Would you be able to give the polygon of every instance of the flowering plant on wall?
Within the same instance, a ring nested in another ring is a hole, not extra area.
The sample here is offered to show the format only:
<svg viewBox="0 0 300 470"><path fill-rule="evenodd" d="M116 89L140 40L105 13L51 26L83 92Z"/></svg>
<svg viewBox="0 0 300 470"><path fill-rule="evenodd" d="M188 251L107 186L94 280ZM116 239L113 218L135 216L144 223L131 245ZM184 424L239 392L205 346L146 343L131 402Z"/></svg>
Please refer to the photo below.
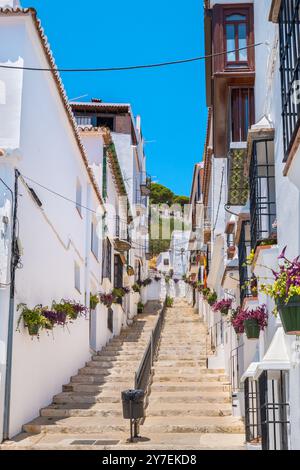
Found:
<svg viewBox="0 0 300 470"><path fill-rule="evenodd" d="M261 291L265 293L271 297L276 301L282 301L287 304L293 296L300 296L300 256L291 261L285 257L285 253L287 248L286 246L278 258L279 260L283 260L283 264L279 265L279 271L271 270L274 276L274 280L273 284L261 284Z"/></svg>
<svg viewBox="0 0 300 470"><path fill-rule="evenodd" d="M227 315L229 311L229 310L232 306L233 299L223 299L219 301L214 303L212 307L212 309L214 312L218 312L218 311L223 315Z"/></svg>
<svg viewBox="0 0 300 470"><path fill-rule="evenodd" d="M245 328L250 324L255 325L257 331L263 330L267 327L268 321L268 314L266 305L262 305L255 308L251 310L239 308L235 317L231 321L234 328L237 333L241 334L245 332Z"/></svg>
<svg viewBox="0 0 300 470"><path fill-rule="evenodd" d="M214 291L209 291L211 292L207 295L206 299L209 305L211 306L216 302L217 298L217 293Z"/></svg>
<svg viewBox="0 0 300 470"><path fill-rule="evenodd" d="M59 303L53 302L52 305L52 309L57 312L66 314L67 318L71 321L72 320L76 320L78 316L82 315L86 315L87 311L87 308L83 305L75 301L68 300L62 299Z"/></svg>
<svg viewBox="0 0 300 470"><path fill-rule="evenodd" d="M100 294L100 302L105 305L105 306L109 308L113 304L114 300L114 297L112 293L108 293L110 294Z"/></svg>

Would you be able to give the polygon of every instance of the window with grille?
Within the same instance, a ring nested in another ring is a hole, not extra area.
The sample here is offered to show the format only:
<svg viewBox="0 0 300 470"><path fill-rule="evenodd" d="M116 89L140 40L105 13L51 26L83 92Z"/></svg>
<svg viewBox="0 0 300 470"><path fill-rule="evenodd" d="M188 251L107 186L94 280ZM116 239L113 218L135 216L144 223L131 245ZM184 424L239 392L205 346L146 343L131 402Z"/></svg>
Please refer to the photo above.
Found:
<svg viewBox="0 0 300 470"><path fill-rule="evenodd" d="M251 226L251 245L254 250L262 242L268 240L276 240L277 234L275 225L276 219L276 202L275 179L274 150L274 144L273 140L253 141L249 175L250 183L250 204Z"/></svg>
<svg viewBox="0 0 300 470"><path fill-rule="evenodd" d="M298 84L300 77L300 0L282 0L279 18L280 44L280 64L282 96L282 107L283 129L284 153L285 151L284 161L286 161L300 125L300 103L297 103L294 91L299 89Z"/></svg>

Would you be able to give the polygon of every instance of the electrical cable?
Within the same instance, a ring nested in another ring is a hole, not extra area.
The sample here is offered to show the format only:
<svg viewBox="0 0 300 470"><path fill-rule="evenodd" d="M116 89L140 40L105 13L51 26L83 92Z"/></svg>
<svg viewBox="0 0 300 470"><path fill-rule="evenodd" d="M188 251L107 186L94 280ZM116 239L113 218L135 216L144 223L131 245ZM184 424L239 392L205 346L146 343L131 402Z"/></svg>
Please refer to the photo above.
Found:
<svg viewBox="0 0 300 470"><path fill-rule="evenodd" d="M91 68L61 68L57 67L51 68L42 68L26 66L0 65L0 68L7 69L11 69L31 71L54 72L79 73L77 72L104 72L125 71L141 69L146 69L163 67L182 64L196 62L201 60L205 60L227 54L233 53L244 50L256 47L265 44L263 41L258 43L252 44L244 47L203 56L186 59L182 59L178 60L149 64L115 67Z"/></svg>

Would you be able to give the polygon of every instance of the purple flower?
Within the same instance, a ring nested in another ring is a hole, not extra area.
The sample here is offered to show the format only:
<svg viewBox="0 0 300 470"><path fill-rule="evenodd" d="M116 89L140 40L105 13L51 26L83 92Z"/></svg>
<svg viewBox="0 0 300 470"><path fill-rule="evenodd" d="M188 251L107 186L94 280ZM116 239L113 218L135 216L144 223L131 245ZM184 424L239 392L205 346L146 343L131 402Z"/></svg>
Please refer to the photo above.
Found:
<svg viewBox="0 0 300 470"><path fill-rule="evenodd" d="M285 254L287 247L288 246L285 246L278 258L279 259L286 259Z"/></svg>

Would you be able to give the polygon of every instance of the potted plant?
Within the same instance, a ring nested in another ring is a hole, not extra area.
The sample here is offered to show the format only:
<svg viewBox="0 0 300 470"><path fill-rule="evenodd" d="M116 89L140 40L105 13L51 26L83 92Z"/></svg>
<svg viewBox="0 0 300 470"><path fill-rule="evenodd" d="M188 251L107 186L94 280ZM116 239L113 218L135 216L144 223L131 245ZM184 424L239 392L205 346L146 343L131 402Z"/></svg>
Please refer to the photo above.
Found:
<svg viewBox="0 0 300 470"><path fill-rule="evenodd" d="M122 303L122 299L125 295L125 292L123 288L114 288L112 292L113 299L113 303L121 304Z"/></svg>
<svg viewBox="0 0 300 470"><path fill-rule="evenodd" d="M251 310L247 309L244 310L240 309L236 317L232 323L238 333L242 333L245 332L248 339L258 339L261 331L265 329L267 325L268 321L268 314L266 305L263 305Z"/></svg>
<svg viewBox="0 0 300 470"><path fill-rule="evenodd" d="M100 300L99 301L99 296L96 294L91 294L90 297L90 308L91 310L95 310Z"/></svg>
<svg viewBox="0 0 300 470"><path fill-rule="evenodd" d="M135 273L134 268L132 266L128 265L127 268L127 272L128 276L133 276Z"/></svg>
<svg viewBox="0 0 300 470"><path fill-rule="evenodd" d="M65 325L67 321L67 317L65 312L57 312L53 310L49 310L46 308L42 310L42 315L50 321L51 327L46 326L46 329L51 329L56 325Z"/></svg>
<svg viewBox="0 0 300 470"><path fill-rule="evenodd" d="M30 336L38 336L40 329L44 328L51 329L52 325L51 323L42 313L43 308L42 305L37 305L32 309L28 308L27 304L22 303L17 306L17 311L21 311L18 321L17 326L18 331L19 327L21 321L23 320L25 328L26 326Z"/></svg>
<svg viewBox="0 0 300 470"><path fill-rule="evenodd" d="M136 284L133 284L132 289L135 293L140 293L140 287L138 283L134 283Z"/></svg>
<svg viewBox="0 0 300 470"><path fill-rule="evenodd" d="M144 304L142 302L138 302L137 307L137 313L141 314L142 313L143 313L144 308Z"/></svg>
<svg viewBox="0 0 300 470"><path fill-rule="evenodd" d="M151 278L147 278L143 281L142 282L142 286L145 287L151 284L152 283L152 279Z"/></svg>
<svg viewBox="0 0 300 470"><path fill-rule="evenodd" d="M166 298L166 307L171 308L172 308L174 303L174 299L168 296Z"/></svg>
<svg viewBox="0 0 300 470"><path fill-rule="evenodd" d="M114 295L113 297L112 293L108 293L110 294L101 294L100 297L100 302L106 306L108 308L110 308L113 303L114 299Z"/></svg>
<svg viewBox="0 0 300 470"><path fill-rule="evenodd" d="M158 282L161 280L161 277L156 275L154 278L155 281Z"/></svg>
<svg viewBox="0 0 300 470"><path fill-rule="evenodd" d="M272 311L276 316L279 311L279 313L285 333L289 335L300 335L300 265L299 256L292 261L286 258L285 254L287 246L286 246L278 258L284 262L279 267L279 272L272 271L274 276L274 283L267 285L261 284L261 291L273 298L276 304L276 308Z"/></svg>
<svg viewBox="0 0 300 470"><path fill-rule="evenodd" d="M174 281L175 284L178 284L179 283L179 279L175 278Z"/></svg>
<svg viewBox="0 0 300 470"><path fill-rule="evenodd" d="M217 295L215 291L210 291L210 293L208 294L206 299L209 305L211 306L215 303L217 299Z"/></svg>
<svg viewBox="0 0 300 470"><path fill-rule="evenodd" d="M53 302L52 307L54 311L61 313L65 313L68 319L72 320L76 320L77 319L79 315L86 314L86 307L83 305L75 301L73 301L62 299L60 303Z"/></svg>
<svg viewBox="0 0 300 470"><path fill-rule="evenodd" d="M228 315L229 310L232 306L232 299L223 299L218 302L215 302L212 307L212 309L214 312L218 312L218 311L223 315Z"/></svg>

